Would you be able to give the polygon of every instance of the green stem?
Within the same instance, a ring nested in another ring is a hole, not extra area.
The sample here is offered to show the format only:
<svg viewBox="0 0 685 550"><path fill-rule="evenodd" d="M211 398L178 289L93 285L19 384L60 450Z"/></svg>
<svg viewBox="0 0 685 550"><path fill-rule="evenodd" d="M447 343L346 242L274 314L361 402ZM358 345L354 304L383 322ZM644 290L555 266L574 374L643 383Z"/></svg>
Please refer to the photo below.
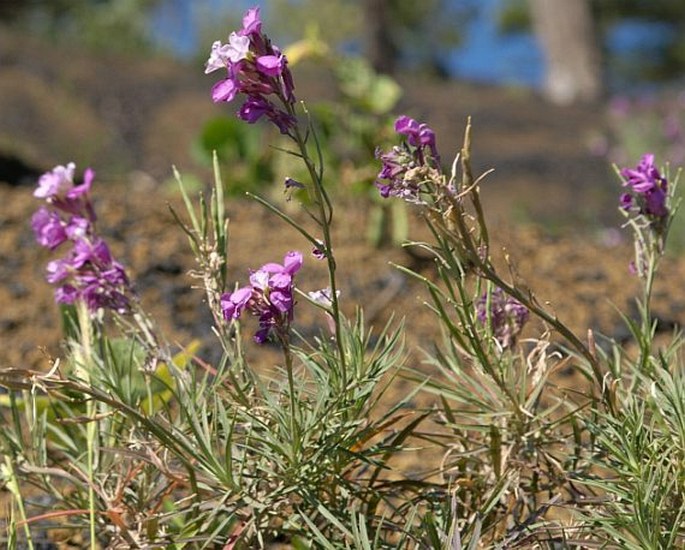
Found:
<svg viewBox="0 0 685 550"><path fill-rule="evenodd" d="M469 116L465 133L464 142L461 152L461 161L463 177L462 187L469 190L469 194L476 210L478 228L480 232L480 243L474 242L473 235L465 221L466 214L462 202L458 199L451 199L450 203L455 213L452 219L455 223L457 231L457 245L466 250L470 260L483 277L494 283L511 296L519 301L537 316L552 326L581 355L589 362L600 389L604 386L604 378L598 360L589 349L576 335L554 316L536 304L530 295L526 295L516 287L508 284L501 279L487 257L483 259L483 251L479 249L481 243L487 249L489 243L486 223L478 195L478 189L473 176L470 161L471 135L471 121Z"/></svg>
<svg viewBox="0 0 685 550"><path fill-rule="evenodd" d="M9 477L7 485L11 492L18 507L21 522L23 525L26 538L26 543L29 549L30 550L34 550L34 548L31 533L26 514L24 503L16 473L11 459L9 455L5 455L5 462L6 470L9 474Z"/></svg>
<svg viewBox="0 0 685 550"><path fill-rule="evenodd" d="M653 336L652 331L651 301L655 277L659 261L661 255L655 244L651 245L649 253L649 263L644 281L643 296L643 302L641 306L641 333L640 354L640 370L643 371L646 369L651 352ZM640 258L636 258L637 263Z"/></svg>
<svg viewBox="0 0 685 550"><path fill-rule="evenodd" d="M343 390L347 387L346 361L341 331L341 316L335 275L336 265L332 249L332 240L330 229L333 214L332 207L324 189L321 175L317 170L315 165L308 153L307 146L298 125L294 130L294 137L313 184L315 201L319 211L320 218L319 222L322 228L329 278L329 286L331 290L331 312L335 323L335 334L336 344L338 348L341 371Z"/></svg>
<svg viewBox="0 0 685 550"><path fill-rule="evenodd" d="M90 546L92 550L97 550L96 527L96 512L94 482L95 467L96 423L95 419L96 411L96 402L91 398L87 404L86 416L89 420L86 429L88 489L89 511L89 526ZM93 364L93 355L92 326L86 303L80 300L77 307L80 331L80 340L81 344L80 351L81 357L77 358L77 362L80 366L78 373L79 378L86 384L91 384L90 370Z"/></svg>

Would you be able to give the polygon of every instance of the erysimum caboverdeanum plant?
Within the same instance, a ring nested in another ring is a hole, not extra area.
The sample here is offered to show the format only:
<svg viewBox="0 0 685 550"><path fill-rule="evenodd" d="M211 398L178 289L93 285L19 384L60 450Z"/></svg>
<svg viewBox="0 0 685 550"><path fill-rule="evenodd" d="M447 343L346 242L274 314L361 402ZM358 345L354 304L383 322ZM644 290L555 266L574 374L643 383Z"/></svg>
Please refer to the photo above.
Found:
<svg viewBox="0 0 685 550"><path fill-rule="evenodd" d="M285 55L265 34L258 7L245 13L241 28L213 44L204 71L223 73L209 95L221 107L242 100L236 115L242 122L274 124L290 147L280 150L302 161L307 177L288 177L282 184L291 203L304 194L308 225L263 197L251 196L295 231L292 246L260 266L230 278L229 232L218 160L211 195L192 200L175 170L186 212L170 211L187 237L198 265L188 274L200 283L211 319L205 344L212 350L210 362L194 343L174 355L142 307L131 278L96 228L93 170L87 169L78 184L74 163L54 168L39 179L34 195L43 202L30 222L37 241L53 255L45 272L60 307L75 309L63 356L42 373L13 368L0 371L0 383L10 391L0 405L1 479L12 495L13 515L7 529L11 545L23 537L31 548L37 523L65 517L91 548L267 548L284 543L296 548L566 548L616 544L626 548L678 548L685 542L685 399L679 334L659 349L649 298L677 205L673 199L676 182L646 154L635 168L619 169L624 193L619 200L636 245L631 271L643 285L639 320L626 319L638 348L637 354L600 335L577 336L520 278L507 254L499 269L478 190L487 180L472 174L470 120L459 156L446 171L432 127L403 114L393 125L400 143L368 160L380 166L376 186L380 198L417 209L432 234L431 242L406 243L432 254L433 273L402 271L424 283L435 318L436 341L406 353L401 323L389 322L380 332L367 327L361 306L350 317L343 311L332 232L334 213L329 175L324 181L323 155L311 114L296 100L294 80ZM430 446L443 460L419 475L398 470L393 460L419 446ZM247 346L263 349L271 343L282 353L274 369L248 359ZM308 306L323 320L321 332L311 337L300 332L296 321ZM386 403L386 391L405 364L406 381L414 384L398 402ZM316 261L325 262L329 276L325 288L307 289L307 270ZM587 383L570 388L557 385L556 372L570 368L582 372ZM424 390L435 399L435 408L417 409L412 397ZM29 484L46 498L44 509L27 496ZM413 369L419 355L431 371Z"/></svg>

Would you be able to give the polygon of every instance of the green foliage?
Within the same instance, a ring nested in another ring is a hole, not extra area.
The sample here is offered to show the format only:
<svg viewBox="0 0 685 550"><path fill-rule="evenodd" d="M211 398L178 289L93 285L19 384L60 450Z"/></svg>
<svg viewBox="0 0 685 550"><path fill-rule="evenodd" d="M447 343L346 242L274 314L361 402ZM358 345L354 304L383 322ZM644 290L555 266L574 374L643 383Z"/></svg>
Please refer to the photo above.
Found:
<svg viewBox="0 0 685 550"><path fill-rule="evenodd" d="M349 102L351 106L362 112L371 115L386 115L391 112L400 98L402 91L396 82L391 78L385 75L378 75L364 59L356 57L341 59L336 65L335 69L341 92Z"/></svg>
<svg viewBox="0 0 685 550"><path fill-rule="evenodd" d="M444 50L459 45L464 25L471 15L470 10L462 4L440 0L425 0L421 2L409 2L402 0L391 0L386 3L388 13L386 23L390 28L389 34L400 61L405 67L445 75ZM299 39L303 28L312 23L325 30L327 42L337 51L348 49L350 44L363 44L368 30L368 17L365 5L367 0L341 0L321 2L314 0L275 0L269 4L269 18L279 22L279 29L283 37L290 40Z"/></svg>
<svg viewBox="0 0 685 550"><path fill-rule="evenodd" d="M273 182L274 176L274 164L273 151L263 146L267 130L259 124L250 128L234 117L219 115L207 121L201 131L193 146L196 157L205 164L211 166L214 152L222 166L231 168L231 184L224 189L229 196L241 196L248 191L257 191L260 185Z"/></svg>
<svg viewBox="0 0 685 550"><path fill-rule="evenodd" d="M150 9L158 0L57 0L48 2L26 2L17 6L7 14L13 19L14 24L25 26L29 32L42 34L54 42L73 44L99 51L116 52L134 54L151 51L153 46L149 38L147 17Z"/></svg>
<svg viewBox="0 0 685 550"><path fill-rule="evenodd" d="M621 404L619 412L598 417L588 426L595 436L596 454L593 460L599 475L584 482L600 495L603 505L595 507L584 516L607 543L619 543L622 548L638 549L649 548L677 548L685 544L685 400L682 369L674 366L678 364L678 349L671 349L668 354L655 362L653 374L647 376L635 369L630 361L626 361L625 386L617 390L617 398Z"/></svg>

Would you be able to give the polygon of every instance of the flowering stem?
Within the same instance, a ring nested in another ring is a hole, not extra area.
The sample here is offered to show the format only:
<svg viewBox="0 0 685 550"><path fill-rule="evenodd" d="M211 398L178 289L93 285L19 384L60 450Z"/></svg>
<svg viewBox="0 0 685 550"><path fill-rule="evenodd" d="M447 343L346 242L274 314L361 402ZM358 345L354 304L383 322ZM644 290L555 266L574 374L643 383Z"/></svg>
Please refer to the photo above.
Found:
<svg viewBox="0 0 685 550"><path fill-rule="evenodd" d="M461 152L461 162L463 177L462 188L467 190L476 211L476 221L479 232L478 242L474 242L473 233L465 221L466 215L462 201L458 198L453 198L448 194L448 198L453 214L449 217L457 231L456 238L460 248L465 251L467 258L484 278L492 282L509 295L521 303L537 316L550 325L587 360L600 387L605 383L598 360L585 344L567 327L554 316L538 305L530 293L524 293L515 286L507 283L501 279L487 256L488 240L487 227L478 194L478 183L473 177L470 160L471 132L471 122L469 117L465 133L464 142ZM486 256L483 255L484 248Z"/></svg>
<svg viewBox="0 0 685 550"><path fill-rule="evenodd" d="M319 223L322 229L326 260L328 268L331 305L331 312L334 320L335 330L335 338L339 353L342 377L342 387L346 389L347 383L345 354L341 336L341 326L340 311L335 274L336 264L332 249L332 241L330 230L333 212L325 190L323 186L322 175L316 168L314 161L310 158L305 140L298 126L295 126L293 136L297 144L312 181L316 203L319 209L320 215Z"/></svg>
<svg viewBox="0 0 685 550"><path fill-rule="evenodd" d="M648 361L651 353L653 334L653 322L651 314L651 301L655 277L661 255L658 245L652 244L649 253L649 258L646 270L645 277L640 279L643 281L643 291L642 302L639 306L641 319L640 344L640 357L639 362L640 368L643 372L648 366Z"/></svg>

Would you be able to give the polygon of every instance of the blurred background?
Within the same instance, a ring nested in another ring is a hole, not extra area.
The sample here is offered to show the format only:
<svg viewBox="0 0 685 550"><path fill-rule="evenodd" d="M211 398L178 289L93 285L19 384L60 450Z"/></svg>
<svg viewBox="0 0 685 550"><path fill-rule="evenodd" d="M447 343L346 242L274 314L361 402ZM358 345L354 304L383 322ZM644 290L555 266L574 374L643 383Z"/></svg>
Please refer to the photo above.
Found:
<svg viewBox="0 0 685 550"><path fill-rule="evenodd" d="M563 143L610 162L631 162L646 148L677 164L685 160L682 136L683 77L685 64L685 3L678 0L395 0L27 0L0 0L0 180L13 183L66 159L98 166L103 175L115 176L133 171L157 181L169 176L172 161L193 172L206 167L207 149L238 130L215 120L213 130L206 127L213 117L232 113L233 106L214 106L206 99L215 78L203 76L203 64L213 40L224 39L250 5L259 5L273 41L287 47L297 80L299 97L313 103L323 100L340 101L376 117L405 109L446 131L440 137L449 149L456 147L466 114L474 115L479 134L500 133L484 138L483 157L492 153L489 162L516 179L519 171L534 168L548 178L559 167L572 183L588 176L574 173L580 159L550 159L548 135L533 135L541 123L555 128L564 125L575 141L560 138ZM234 161L259 165L262 174L269 161L243 143ZM329 136L345 143L343 154L354 155L355 142ZM530 146L527 155L511 139L522 136Z"/></svg>
<svg viewBox="0 0 685 550"><path fill-rule="evenodd" d="M213 39L224 39L250 5L259 4L273 39L283 46L309 40L308 61L324 66L332 54L364 58L375 71L424 86L439 87L454 81L478 83L531 94L559 105L600 102L616 98L615 110L643 109L663 90L679 91L685 64L685 3L678 0L429 0L267 0L248 2L241 0L0 0L0 47L1 91L0 146L3 157L14 155L32 166L42 161L46 166L80 148L84 161L95 162L108 171L142 169L159 178L163 164L169 160L162 135L173 131L173 107L162 105L172 96L176 96L179 117L185 116L182 91L209 89L212 81L202 76L202 66ZM665 124L669 135L680 134L680 117L669 111ZM625 144L604 142L601 127L591 146L597 152ZM681 162L684 153L679 149L668 151L672 161ZM90 134L87 143L81 143L73 133ZM217 112L207 107L195 119ZM11 174L0 172L0 179L12 180ZM44 139L48 152L34 141ZM38 103L33 110L26 105L33 99ZM45 135L51 131L61 134L59 138Z"/></svg>

